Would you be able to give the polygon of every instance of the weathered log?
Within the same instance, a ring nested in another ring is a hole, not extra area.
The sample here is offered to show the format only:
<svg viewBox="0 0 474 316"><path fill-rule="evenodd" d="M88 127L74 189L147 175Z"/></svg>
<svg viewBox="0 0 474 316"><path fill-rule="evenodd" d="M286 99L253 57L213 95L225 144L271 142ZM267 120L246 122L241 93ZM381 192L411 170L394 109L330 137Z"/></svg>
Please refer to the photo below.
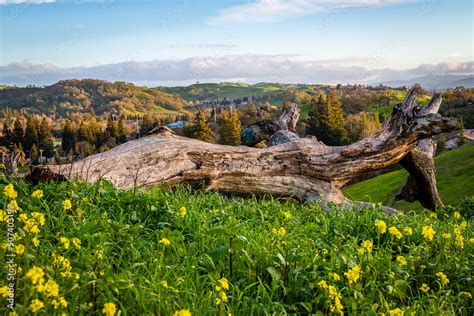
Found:
<svg viewBox="0 0 474 316"><path fill-rule="evenodd" d="M400 162L400 165L404 167L409 173L406 183L395 199L399 200L403 199L409 202L419 201L423 207L433 210L445 207L437 190L436 181L435 166L433 158L436 150L436 145L432 138L427 138L419 141L414 149L407 154ZM421 109L421 115L437 114L442 101L442 97L439 93L434 95L429 104Z"/></svg>
<svg viewBox="0 0 474 316"><path fill-rule="evenodd" d="M449 131L459 127L456 119L444 118L438 114L424 114L415 100L415 92L412 88L407 95L404 102L395 106L392 116L381 129L371 136L356 143L345 146L327 146L312 138L296 139L283 144L262 149L241 146L237 147L211 144L175 135L164 128L157 134L123 144L106 152L88 157L72 165L50 167L54 172L88 181L94 181L104 178L110 180L117 188L148 187L165 183L172 186L185 183L198 185L202 188L242 195L253 194L258 195L295 196L305 199L318 199L324 204L331 202L356 205L343 196L340 188L354 177L366 172L385 168L398 162L408 153L413 150L419 141L440 133Z"/></svg>

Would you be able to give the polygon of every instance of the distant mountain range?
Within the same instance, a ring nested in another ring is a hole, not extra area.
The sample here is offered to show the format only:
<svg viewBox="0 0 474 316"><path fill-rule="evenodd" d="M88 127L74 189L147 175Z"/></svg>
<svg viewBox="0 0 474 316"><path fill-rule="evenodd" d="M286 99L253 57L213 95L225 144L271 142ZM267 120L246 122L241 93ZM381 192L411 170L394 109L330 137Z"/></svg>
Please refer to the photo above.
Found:
<svg viewBox="0 0 474 316"><path fill-rule="evenodd" d="M454 88L459 86L463 86L467 88L474 87L474 74L470 75L431 75L416 77L412 79L406 80L398 80L383 82L381 84L392 87L411 86L418 83L424 88L430 90L436 89L439 90L443 90L449 88Z"/></svg>

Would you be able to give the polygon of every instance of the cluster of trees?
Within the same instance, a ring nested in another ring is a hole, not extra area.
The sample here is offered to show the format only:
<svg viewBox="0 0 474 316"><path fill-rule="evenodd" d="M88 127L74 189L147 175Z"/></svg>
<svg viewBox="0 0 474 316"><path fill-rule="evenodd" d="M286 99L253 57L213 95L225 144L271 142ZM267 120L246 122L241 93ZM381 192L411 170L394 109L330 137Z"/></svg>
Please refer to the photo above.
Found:
<svg viewBox="0 0 474 316"><path fill-rule="evenodd" d="M315 136L327 145L341 145L349 143L348 133L344 127L344 119L341 101L340 101L335 92L330 92L328 96L326 97L321 94L317 99L315 98L311 99L309 104L310 108L307 119L307 124L306 133Z"/></svg>
<svg viewBox="0 0 474 316"><path fill-rule="evenodd" d="M97 151L102 152L127 141L127 128L125 122L122 118L115 120L111 118L107 119L107 124L104 131L93 117L89 122L81 121L78 127L72 120L66 120L63 127L61 147L63 152L68 154L68 157L72 157L75 155L82 158L87 156Z"/></svg>
<svg viewBox="0 0 474 316"><path fill-rule="evenodd" d="M0 139L0 145L10 149L15 152L18 151L22 152L25 156L30 158L32 162L38 162L39 157L50 158L55 157L55 150L54 139L52 134L50 125L46 117L31 116L26 119L26 123L20 118L16 119L12 127L5 122L3 123L2 136Z"/></svg>
<svg viewBox="0 0 474 316"><path fill-rule="evenodd" d="M224 109L220 112L218 122L218 138L209 125L206 120L206 116L204 111L198 111L192 123L184 127L184 132L185 136L212 143L215 143L217 138L220 144L236 146L240 145L241 141L241 125L238 113L237 111L228 111Z"/></svg>

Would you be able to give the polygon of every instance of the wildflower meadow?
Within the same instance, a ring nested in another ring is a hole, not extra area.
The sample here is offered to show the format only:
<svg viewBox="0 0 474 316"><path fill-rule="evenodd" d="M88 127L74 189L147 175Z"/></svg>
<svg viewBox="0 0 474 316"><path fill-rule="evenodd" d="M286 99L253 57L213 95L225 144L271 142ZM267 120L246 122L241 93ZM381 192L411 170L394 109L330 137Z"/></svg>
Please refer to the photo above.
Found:
<svg viewBox="0 0 474 316"><path fill-rule="evenodd" d="M31 186L20 180L8 181L4 178L0 184L0 257L2 269L0 276L1 315L277 315L285 314L306 315L424 315L441 314L472 315L474 311L472 278L474 240L472 224L472 211L469 207L447 208L436 213L425 211L405 211L396 215L387 215L376 206L357 211L323 210L316 204L301 204L291 200L240 198L185 189L152 188L146 191L118 191L106 180L94 185L76 182L53 183Z"/></svg>

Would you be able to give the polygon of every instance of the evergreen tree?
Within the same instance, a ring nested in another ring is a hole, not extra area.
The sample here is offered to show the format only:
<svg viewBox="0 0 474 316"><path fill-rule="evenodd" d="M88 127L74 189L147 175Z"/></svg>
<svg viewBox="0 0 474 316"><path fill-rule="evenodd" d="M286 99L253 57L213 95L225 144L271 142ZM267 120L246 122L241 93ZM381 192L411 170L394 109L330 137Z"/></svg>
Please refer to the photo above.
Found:
<svg viewBox="0 0 474 316"><path fill-rule="evenodd" d="M54 139L51 133L51 130L46 118L47 117L44 117L41 123L38 135L39 141L39 146L43 151L43 156L47 158L51 158L54 157Z"/></svg>
<svg viewBox="0 0 474 316"><path fill-rule="evenodd" d="M39 153L37 147L38 146L34 143L33 143L30 149L30 153L29 156L32 164L34 165L38 164Z"/></svg>
<svg viewBox="0 0 474 316"><path fill-rule="evenodd" d="M68 119L66 121L63 128L62 139L62 148L64 152L68 153L75 148L75 145L77 141L77 136L75 128Z"/></svg>
<svg viewBox="0 0 474 316"><path fill-rule="evenodd" d="M460 146L464 145L466 142L466 138L464 134L465 129L464 126L463 118L464 117L460 116L459 121L460 122L459 129L457 145Z"/></svg>
<svg viewBox="0 0 474 316"><path fill-rule="evenodd" d="M29 117L27 121L27 123L25 133L25 149L28 153L30 151L33 145L36 145L36 151L39 144L38 129L38 124L37 120L33 117Z"/></svg>
<svg viewBox="0 0 474 316"><path fill-rule="evenodd" d="M307 134L313 135L317 137L321 141L327 144L332 140L328 136L329 129L330 130L328 114L328 104L326 100L323 95L319 95L318 99L312 98L309 104L310 110L308 114L307 121Z"/></svg>
<svg viewBox="0 0 474 316"><path fill-rule="evenodd" d="M344 120L343 113L342 104L337 95L335 91L331 91L328 97L328 117L330 129L332 140L328 145L342 145L348 143L348 136L347 132L344 127Z"/></svg>
<svg viewBox="0 0 474 316"><path fill-rule="evenodd" d="M145 114L140 125L140 136L144 136L145 135L155 127L155 121L152 115L147 113L148 114Z"/></svg>
<svg viewBox="0 0 474 316"><path fill-rule="evenodd" d="M220 137L219 142L222 144L236 146L240 145L241 135L240 137L241 131L241 126L237 111L233 111L230 113L225 110L224 109L221 113L219 120L219 127L220 125L219 131Z"/></svg>
<svg viewBox="0 0 474 316"><path fill-rule="evenodd" d="M2 136L0 140L0 145L2 146L9 147L13 144L11 132L8 126L6 121L5 120L3 125L2 132Z"/></svg>
<svg viewBox="0 0 474 316"><path fill-rule="evenodd" d="M307 124L308 122L307 133L315 136L327 145L341 145L349 142L347 131L344 127L344 120L342 108L342 105L335 92L331 92L327 99L321 95L319 96L317 101L313 98L310 102L310 112L308 113Z"/></svg>
<svg viewBox="0 0 474 316"><path fill-rule="evenodd" d="M187 137L198 139L202 141L213 143L215 142L215 136L214 134L206 122L204 114L202 111L198 111L194 124L185 127L184 132Z"/></svg>
<svg viewBox="0 0 474 316"><path fill-rule="evenodd" d="M120 119L118 123L118 129L117 142L121 144L126 142L127 140L126 128L123 119Z"/></svg>
<svg viewBox="0 0 474 316"><path fill-rule="evenodd" d="M106 133L107 137L116 139L118 136L118 126L117 122L113 120L109 117L107 122Z"/></svg>
<svg viewBox="0 0 474 316"><path fill-rule="evenodd" d="M14 125L14 127L12 133L12 142L17 145L24 144L25 140L24 135L25 137L25 132L21 123L19 119L16 119Z"/></svg>
<svg viewBox="0 0 474 316"><path fill-rule="evenodd" d="M90 143L94 143L93 140L94 137L91 134L91 132L89 128L85 125L83 121L81 121L77 134L77 141L85 141Z"/></svg>

